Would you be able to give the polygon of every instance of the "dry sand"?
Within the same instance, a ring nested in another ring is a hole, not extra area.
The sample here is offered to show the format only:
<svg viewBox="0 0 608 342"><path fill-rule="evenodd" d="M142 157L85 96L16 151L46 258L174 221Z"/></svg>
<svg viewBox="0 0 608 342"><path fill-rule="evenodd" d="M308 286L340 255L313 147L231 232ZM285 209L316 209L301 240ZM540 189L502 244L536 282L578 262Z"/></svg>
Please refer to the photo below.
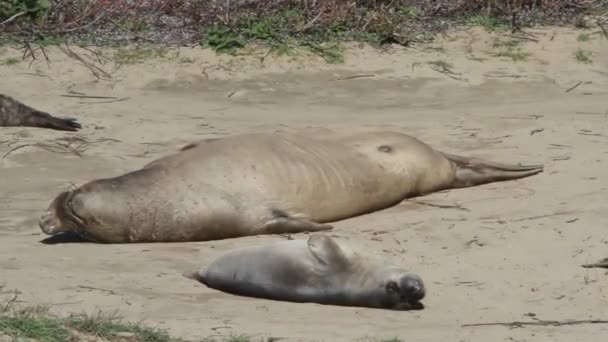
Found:
<svg viewBox="0 0 608 342"><path fill-rule="evenodd" d="M608 153L608 42L602 34L579 30L548 28L531 31L540 42L522 41L520 48L531 55L523 62L493 55L495 35L476 29L454 32L433 44L412 49L393 48L385 52L352 46L343 65L328 65L317 57L267 57L262 64L263 51L256 55L229 57L198 49L171 50L166 57L122 66L106 79L97 79L88 68L57 50L49 50L50 66L41 57L29 67L27 62L0 66L0 91L53 114L76 116L85 128L77 134L30 128L0 128L0 211L0 281L4 294L17 288L24 304L47 304L58 314L117 310L125 318L169 329L172 334L188 339L245 334L253 337L285 337L287 341L368 341L395 336L407 341L601 341L608 335L608 325L601 324L552 327L460 327L468 323L521 320L608 319L608 277L602 269L584 269L579 265L608 256L608 217L606 196ZM336 223L332 236L353 241L422 275L428 286L425 311L405 312L286 303L240 297L214 291L182 277L180 272L202 265L228 248L279 240L280 236L262 236L201 243L110 245L80 243L45 245L36 220L55 195L71 185L127 172L199 138L254 131L324 129L344 132L368 129L393 129L412 134L439 149L506 162L545 163L545 173L524 179L438 193L411 200L386 210ZM127 98L121 101L60 97L72 91L91 95ZM73 49L108 73L116 67L108 60L101 65L90 52ZM454 74L447 75L431 68L430 61L451 62ZM591 64L577 62L573 55L578 48L593 51ZM592 33L590 42L577 41L580 33ZM0 57L21 56L6 48Z"/></svg>

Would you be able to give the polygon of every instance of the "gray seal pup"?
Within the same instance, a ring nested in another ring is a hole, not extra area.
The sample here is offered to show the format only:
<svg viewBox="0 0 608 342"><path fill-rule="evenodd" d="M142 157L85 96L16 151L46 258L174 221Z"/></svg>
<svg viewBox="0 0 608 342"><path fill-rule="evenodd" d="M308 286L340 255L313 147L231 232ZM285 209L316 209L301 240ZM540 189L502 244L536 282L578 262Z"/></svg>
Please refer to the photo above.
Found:
<svg viewBox="0 0 608 342"><path fill-rule="evenodd" d="M0 127L34 127L45 128L64 131L76 131L82 127L74 118L61 118L53 116L48 113L35 109L7 95L0 94Z"/></svg>
<svg viewBox="0 0 608 342"><path fill-rule="evenodd" d="M423 309L421 301L426 295L425 286L420 276L379 258L373 259L355 252L351 247L324 234L315 233L307 239L288 240L267 244L234 249L225 253L197 271L182 273L187 278L194 279L210 288L235 295L290 302L400 310Z"/></svg>
<svg viewBox="0 0 608 342"><path fill-rule="evenodd" d="M446 189L461 188L497 181L515 179L537 174L543 170L543 165L507 165L439 152L413 137L397 132L381 131L359 133L332 139L315 138L310 135L280 132L243 134L201 141L187 146L180 151L154 160L140 169L116 177L93 180L76 189L58 194L40 218L39 225L43 232L50 235L66 232L76 232L91 241L109 243L204 241L254 235L311 232L333 229L329 223L391 207L407 198Z"/></svg>

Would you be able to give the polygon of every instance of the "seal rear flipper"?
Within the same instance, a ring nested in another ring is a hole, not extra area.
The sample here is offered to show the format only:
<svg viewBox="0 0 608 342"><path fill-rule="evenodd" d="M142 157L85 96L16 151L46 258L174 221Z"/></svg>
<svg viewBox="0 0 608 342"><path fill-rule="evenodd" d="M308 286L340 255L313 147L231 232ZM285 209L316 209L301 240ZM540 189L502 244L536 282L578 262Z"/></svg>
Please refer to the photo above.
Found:
<svg viewBox="0 0 608 342"><path fill-rule="evenodd" d="M70 131L76 131L82 127L74 118L63 118L55 117L45 112L33 108L7 95L0 94L0 126L5 127L15 126L48 128L57 130Z"/></svg>
<svg viewBox="0 0 608 342"><path fill-rule="evenodd" d="M44 116L35 118L35 122L37 125L37 127L49 128L57 130L70 131L76 131L82 128L80 122L79 124L75 118L66 117L64 118L54 117L47 114L49 116L47 117Z"/></svg>
<svg viewBox="0 0 608 342"><path fill-rule="evenodd" d="M291 217L276 217L266 223L263 227L264 232L268 234L279 234L294 233L311 232L324 231L333 229L333 226L328 224L321 224L310 221L305 220Z"/></svg>
<svg viewBox="0 0 608 342"><path fill-rule="evenodd" d="M494 182L517 179L531 176L539 173L544 170L544 165L511 165L494 162L478 158L466 157L444 153L442 153L455 167L455 176L453 181L448 188L461 188Z"/></svg>

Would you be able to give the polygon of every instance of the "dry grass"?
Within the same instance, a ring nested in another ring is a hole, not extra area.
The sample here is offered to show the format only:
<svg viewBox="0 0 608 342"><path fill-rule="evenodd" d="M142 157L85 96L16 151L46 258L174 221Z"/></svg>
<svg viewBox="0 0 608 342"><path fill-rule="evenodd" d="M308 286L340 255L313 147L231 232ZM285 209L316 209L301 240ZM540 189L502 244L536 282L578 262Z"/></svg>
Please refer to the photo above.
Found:
<svg viewBox="0 0 608 342"><path fill-rule="evenodd" d="M280 22L280 34L291 37L312 36L319 40L343 39L370 40L379 43L399 43L405 45L413 41L423 39L430 33L438 32L456 23L473 22L488 26L506 25L517 26L549 21L553 23L576 23L584 13L606 11L606 0L460 0L448 1L426 0L271 0L266 1L258 0L148 0L142 1L120 0L55 0L39 1L13 0L0 5L0 26L3 30L21 38L25 36L37 38L55 36L74 38L92 43L124 42L133 40L179 44L196 44L208 36L210 28L222 27L231 30L236 36L243 36L242 28L255 22L273 19ZM29 7L25 3L35 3Z"/></svg>

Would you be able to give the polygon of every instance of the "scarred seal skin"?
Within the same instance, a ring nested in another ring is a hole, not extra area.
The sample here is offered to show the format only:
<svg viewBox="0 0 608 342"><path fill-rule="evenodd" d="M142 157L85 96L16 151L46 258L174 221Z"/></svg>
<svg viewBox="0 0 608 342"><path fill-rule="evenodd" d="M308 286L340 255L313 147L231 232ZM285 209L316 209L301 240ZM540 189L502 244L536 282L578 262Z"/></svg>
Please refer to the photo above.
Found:
<svg viewBox="0 0 608 342"><path fill-rule="evenodd" d="M508 165L440 152L411 136L393 131L359 133L341 137L319 138L308 135L281 132L243 134L193 143L175 153L156 160L137 170L112 178L93 180L74 190L60 193L39 220L40 228L48 235L71 231L78 233L92 241L110 243L203 241L263 234L278 234L322 231L332 229L330 223L390 207L408 198L441 190L468 187L486 183L527 177L543 171L543 165Z"/></svg>

